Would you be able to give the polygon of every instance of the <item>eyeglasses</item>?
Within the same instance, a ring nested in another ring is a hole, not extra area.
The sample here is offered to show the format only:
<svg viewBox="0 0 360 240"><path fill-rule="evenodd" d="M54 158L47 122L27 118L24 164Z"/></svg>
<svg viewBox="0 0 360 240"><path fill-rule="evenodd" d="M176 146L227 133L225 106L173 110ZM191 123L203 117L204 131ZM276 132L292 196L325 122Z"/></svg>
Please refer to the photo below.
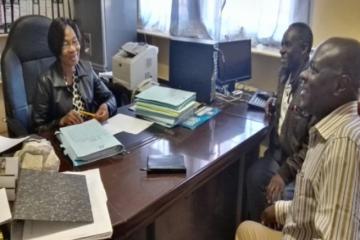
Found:
<svg viewBox="0 0 360 240"><path fill-rule="evenodd" d="M66 41L64 42L62 48L64 49L62 50L66 50L68 49L72 46L75 46L75 48L79 47L80 45L79 41L76 39L75 39L71 41Z"/></svg>

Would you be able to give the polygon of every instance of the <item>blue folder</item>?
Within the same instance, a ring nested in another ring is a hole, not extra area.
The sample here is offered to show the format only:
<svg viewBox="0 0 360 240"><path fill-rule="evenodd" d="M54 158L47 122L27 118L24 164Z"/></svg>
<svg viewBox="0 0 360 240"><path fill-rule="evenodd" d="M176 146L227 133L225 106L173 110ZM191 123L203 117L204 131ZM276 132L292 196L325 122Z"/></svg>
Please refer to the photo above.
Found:
<svg viewBox="0 0 360 240"><path fill-rule="evenodd" d="M64 149L64 153L69 156L72 161L74 166L78 166L86 164L108 157L119 154L124 151L124 147L122 143L115 138L115 137L105 130L97 120L93 119L80 124L64 127L60 129L57 135L62 144L61 145Z"/></svg>

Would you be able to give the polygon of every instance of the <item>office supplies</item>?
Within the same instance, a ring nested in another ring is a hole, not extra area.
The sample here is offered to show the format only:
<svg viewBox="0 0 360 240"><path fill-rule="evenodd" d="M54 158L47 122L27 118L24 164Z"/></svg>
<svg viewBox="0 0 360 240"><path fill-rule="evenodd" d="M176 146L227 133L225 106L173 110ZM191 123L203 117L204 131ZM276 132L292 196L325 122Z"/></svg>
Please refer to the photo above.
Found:
<svg viewBox="0 0 360 240"><path fill-rule="evenodd" d="M108 119L103 125L103 126L110 134L114 135L120 132L127 132L133 134L138 134L146 129L152 125L154 123L140 119L130 116L122 114L118 114Z"/></svg>
<svg viewBox="0 0 360 240"><path fill-rule="evenodd" d="M0 137L0 153L1 153L15 146L20 143L29 138L30 137L16 138L9 138L1 136Z"/></svg>
<svg viewBox="0 0 360 240"><path fill-rule="evenodd" d="M93 113L92 113L85 111L80 110L79 113L86 116L94 118L96 118L96 115Z"/></svg>
<svg viewBox="0 0 360 240"><path fill-rule="evenodd" d="M178 172L186 172L186 169L184 161L184 156L179 154L173 154L165 155L159 154L161 155L149 155L147 159L147 172L152 173L152 172L157 173Z"/></svg>
<svg viewBox="0 0 360 240"><path fill-rule="evenodd" d="M195 101L196 95L195 93L187 91L158 86L154 86L140 93L135 97L136 101L135 106L135 110L136 114L147 120L153 121L156 123L169 128L173 127L185 120L192 115L197 105Z"/></svg>
<svg viewBox="0 0 360 240"><path fill-rule="evenodd" d="M61 128L57 134L58 137L61 142L64 149L64 153L69 156L72 161L74 166L78 166L90 163L94 161L115 155L120 153L124 151L124 147L118 140L102 127L100 123L97 120L93 119L79 124L65 127Z"/></svg>
<svg viewBox="0 0 360 240"><path fill-rule="evenodd" d="M86 179L84 176L69 174L22 169L19 175L18 187L16 200L14 204L14 219L21 220L53 221L72 222L77 222L86 223L93 222L93 218Z"/></svg>
<svg viewBox="0 0 360 240"><path fill-rule="evenodd" d="M136 95L136 101L141 102L158 105L160 106L169 108L175 110L179 110L183 108L192 101L194 101L196 97L195 93L190 91L186 91L178 89L159 86L154 86Z"/></svg>
<svg viewBox="0 0 360 240"><path fill-rule="evenodd" d="M145 43L127 42L121 48L118 53L115 54L112 59L112 64L113 78L115 82L119 82L127 88L131 90L135 90L141 82L147 79L151 79L151 81L157 82L157 65L158 47L150 45Z"/></svg>
<svg viewBox="0 0 360 240"><path fill-rule="evenodd" d="M84 176L85 177L89 193L91 205L91 209L94 221L91 223L80 223L60 222L38 221L25 221L23 235L23 239L43 240L64 239L109 239L112 235L112 227L107 206L107 197L100 175L99 169L90 170L81 172L65 172L64 174Z"/></svg>
<svg viewBox="0 0 360 240"><path fill-rule="evenodd" d="M169 69L169 83L171 87L196 92L198 102L210 103L214 100L216 85L222 87L226 86L226 89L230 92L232 91L236 82L246 80L251 78L251 44L250 40L242 40L221 42L205 40L196 40L188 38L172 38L170 42Z"/></svg>
<svg viewBox="0 0 360 240"><path fill-rule="evenodd" d="M189 103L179 110L172 109L167 107L164 107L159 105L146 103L147 102L142 102L138 101L135 105L135 110L140 111L151 113L155 115L159 114L160 116L163 115L176 118L179 117L187 111L189 110L193 111L193 110L196 106L197 103L194 101L189 102Z"/></svg>
<svg viewBox="0 0 360 240"><path fill-rule="evenodd" d="M190 117L185 121L181 123L181 126L188 128L192 130L196 128L215 116L221 111L220 109L213 107L206 106L204 107L199 109L194 115Z"/></svg>
<svg viewBox="0 0 360 240"><path fill-rule="evenodd" d="M5 188L1 188L0 191L0 204L1 208L0 215L0 225L7 222L11 220L12 216L11 214L9 205L7 197L5 190Z"/></svg>

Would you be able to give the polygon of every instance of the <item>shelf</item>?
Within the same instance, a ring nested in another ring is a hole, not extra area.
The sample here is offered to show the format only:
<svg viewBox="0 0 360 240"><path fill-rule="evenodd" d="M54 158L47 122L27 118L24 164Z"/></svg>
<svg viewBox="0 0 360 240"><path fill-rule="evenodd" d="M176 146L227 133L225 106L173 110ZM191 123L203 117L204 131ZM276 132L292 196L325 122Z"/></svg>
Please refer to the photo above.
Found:
<svg viewBox="0 0 360 240"><path fill-rule="evenodd" d="M256 47L252 47L252 53L260 55L272 57L276 58L280 58L279 48L269 47L262 46L258 46Z"/></svg>

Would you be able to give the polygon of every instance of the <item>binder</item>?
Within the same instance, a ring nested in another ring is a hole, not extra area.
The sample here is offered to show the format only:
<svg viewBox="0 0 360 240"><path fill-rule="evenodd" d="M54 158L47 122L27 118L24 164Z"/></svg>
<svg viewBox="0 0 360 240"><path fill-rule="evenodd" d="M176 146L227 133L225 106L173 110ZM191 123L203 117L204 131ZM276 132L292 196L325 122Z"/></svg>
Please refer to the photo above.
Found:
<svg viewBox="0 0 360 240"><path fill-rule="evenodd" d="M112 135L104 129L98 121L94 119L79 124L65 127L61 128L57 134L57 136L62 144L61 146L64 148L64 154L69 156L72 161L74 166L79 166L87 164L98 160L116 155L121 153L125 150L123 144L119 141Z"/></svg>
<svg viewBox="0 0 360 240"><path fill-rule="evenodd" d="M172 88L158 86L154 86L136 95L136 100L141 101L146 103L157 104L157 105L177 110L181 109L192 101L195 101L196 96L195 92L186 91Z"/></svg>

